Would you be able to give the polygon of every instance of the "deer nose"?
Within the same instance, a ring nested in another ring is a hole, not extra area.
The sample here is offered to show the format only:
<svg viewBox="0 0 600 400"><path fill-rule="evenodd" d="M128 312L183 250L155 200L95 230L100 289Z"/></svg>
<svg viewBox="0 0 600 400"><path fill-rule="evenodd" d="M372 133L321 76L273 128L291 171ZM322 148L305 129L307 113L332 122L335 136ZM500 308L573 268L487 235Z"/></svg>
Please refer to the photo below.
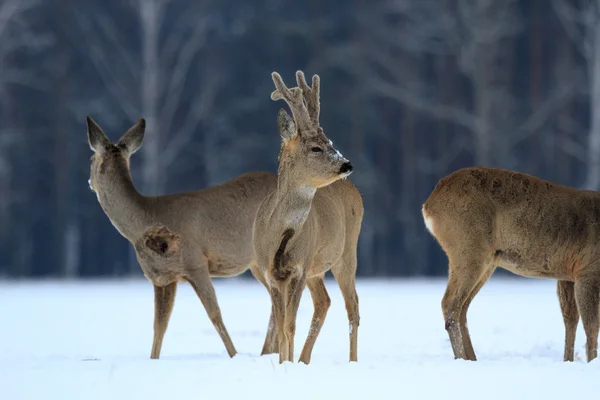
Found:
<svg viewBox="0 0 600 400"><path fill-rule="evenodd" d="M353 168L352 164L349 162L347 162L343 164L342 165L339 172L341 174L352 172Z"/></svg>

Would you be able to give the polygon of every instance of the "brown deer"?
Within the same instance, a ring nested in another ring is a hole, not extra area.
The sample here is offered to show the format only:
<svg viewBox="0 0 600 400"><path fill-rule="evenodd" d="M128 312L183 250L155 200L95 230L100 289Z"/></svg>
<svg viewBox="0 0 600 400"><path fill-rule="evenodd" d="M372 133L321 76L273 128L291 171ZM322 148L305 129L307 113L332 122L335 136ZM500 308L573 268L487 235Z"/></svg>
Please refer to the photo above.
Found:
<svg viewBox="0 0 600 400"><path fill-rule="evenodd" d="M355 287L355 275L357 267L357 244L363 216L362 198L355 186L345 178L351 174L353 167L334 147L319 125L319 77L315 75L310 88L299 70L296 74L298 86L289 90L275 71L272 76L276 89L271 96L272 100L284 99L292 111L293 119L281 108L277 123L282 140L276 189L269 194L260 205L255 222L253 239L260 273L269 287L278 334L279 362L294 361L294 338L297 312L303 289L307 284L314 302L314 312L309 332L299 361L309 364L313 347L325 319L330 303L323 279L326 272L331 270L339 285L345 301L350 327L350 361L357 361L357 337L359 322L358 298Z"/></svg>
<svg viewBox="0 0 600 400"><path fill-rule="evenodd" d="M198 191L151 197L142 196L134 187L129 168L130 157L141 147L145 129L145 122L143 118L127 131L116 144L111 143L97 123L87 116L87 129L89 144L94 153L91 159L90 187L96 194L102 208L114 226L134 247L136 255L144 274L154 284L155 313L154 318L154 336L150 358L159 359L162 344L174 303L177 284L180 280L189 282L199 297L224 344L230 357L235 355L236 351L223 322L215 291L210 276L229 277L238 275L250 268L255 274L256 268L252 243L252 229L255 215L260 203L276 186L276 175L265 172L248 173L213 187ZM263 353L277 352L273 314L271 319Z"/></svg>
<svg viewBox="0 0 600 400"><path fill-rule="evenodd" d="M526 174L498 169L476 167L461 169L440 180L422 208L425 225L437 240L449 259L449 279L442 303L443 315L455 357L470 360L476 360L467 325L467 310L473 299L498 266L521 276L541 278L558 279L557 292L565 326L565 340L564 361L573 361L576 329L580 314L587 338L586 350L588 362L596 358L599 326L600 278L600 193L580 190L556 184Z"/></svg>

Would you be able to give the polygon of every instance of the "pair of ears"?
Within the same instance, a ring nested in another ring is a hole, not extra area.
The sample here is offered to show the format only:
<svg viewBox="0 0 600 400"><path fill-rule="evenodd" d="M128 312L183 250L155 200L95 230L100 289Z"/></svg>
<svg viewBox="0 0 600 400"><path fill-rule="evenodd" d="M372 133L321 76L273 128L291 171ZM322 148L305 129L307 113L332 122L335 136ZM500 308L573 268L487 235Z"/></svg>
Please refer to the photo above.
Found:
<svg viewBox="0 0 600 400"><path fill-rule="evenodd" d="M142 118L127 131L119 140L116 145L129 155L134 154L141 147L144 136L146 124L145 119ZM100 154L106 151L112 144L106 135L100 127L91 117L86 116L88 140L90 148L95 152Z"/></svg>

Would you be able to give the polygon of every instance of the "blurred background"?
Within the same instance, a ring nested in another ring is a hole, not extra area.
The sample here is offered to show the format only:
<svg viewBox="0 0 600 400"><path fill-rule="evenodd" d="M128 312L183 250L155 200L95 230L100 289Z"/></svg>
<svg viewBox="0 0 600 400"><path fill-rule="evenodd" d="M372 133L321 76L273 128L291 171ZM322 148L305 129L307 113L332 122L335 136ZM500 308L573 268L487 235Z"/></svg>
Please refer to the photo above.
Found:
<svg viewBox="0 0 600 400"><path fill-rule="evenodd" d="M600 1L580 0L251 0L0 0L0 277L87 277L142 276L128 242L114 229L88 186L90 150L86 138L85 115L91 115L114 141L141 116L149 121L144 146L130 161L135 184L145 196L208 187L251 170L276 171L280 141L276 126L276 113L285 104L269 100L273 86L270 73L277 70L291 86L296 69L322 76L321 122L325 132L356 167L352 179L363 195L366 210L360 241L359 276L431 276L447 274L447 259L423 225L420 208L439 178L459 168L476 164L513 169L579 188L598 189L600 185Z"/></svg>

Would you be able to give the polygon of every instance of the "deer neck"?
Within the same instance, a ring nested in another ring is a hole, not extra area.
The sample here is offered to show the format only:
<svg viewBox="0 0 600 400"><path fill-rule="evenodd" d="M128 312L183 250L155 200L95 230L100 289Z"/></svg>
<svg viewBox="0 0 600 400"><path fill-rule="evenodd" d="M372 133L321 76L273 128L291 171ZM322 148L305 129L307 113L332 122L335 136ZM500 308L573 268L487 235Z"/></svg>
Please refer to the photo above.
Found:
<svg viewBox="0 0 600 400"><path fill-rule="evenodd" d="M134 185L128 168L121 166L102 176L98 183L97 194L98 199L101 206L115 228L128 240L133 241L142 234L147 225L146 220L148 216L146 209L147 199L138 192Z"/></svg>
<svg viewBox="0 0 600 400"><path fill-rule="evenodd" d="M291 179L284 172L280 171L278 178L278 182L276 195L274 199L275 203L273 210L272 219L284 231L288 229L292 229L296 232L300 231L304 225L308 217L317 188L307 184L298 183Z"/></svg>

